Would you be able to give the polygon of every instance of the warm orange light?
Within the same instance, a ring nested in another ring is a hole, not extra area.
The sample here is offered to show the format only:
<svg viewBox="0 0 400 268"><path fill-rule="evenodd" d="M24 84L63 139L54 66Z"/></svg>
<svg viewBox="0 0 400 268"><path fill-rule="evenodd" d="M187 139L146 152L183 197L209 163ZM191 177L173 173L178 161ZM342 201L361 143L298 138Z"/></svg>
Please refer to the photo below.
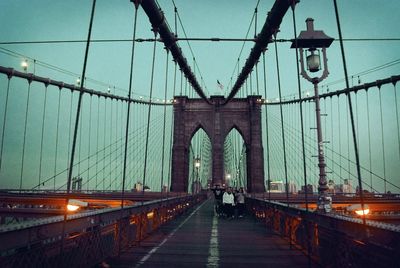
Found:
<svg viewBox="0 0 400 268"><path fill-rule="evenodd" d="M82 207L87 207L88 205L88 203L80 200L74 199L70 199L68 202L67 206L67 210L70 211L75 211Z"/></svg>
<svg viewBox="0 0 400 268"><path fill-rule="evenodd" d="M369 209L366 209L362 210L356 210L355 213L360 216L361 216L369 214L370 210Z"/></svg>
<svg viewBox="0 0 400 268"><path fill-rule="evenodd" d="M67 210L70 211L75 211L79 209L80 207L76 205L74 205L68 204L67 206Z"/></svg>
<svg viewBox="0 0 400 268"><path fill-rule="evenodd" d="M150 219L154 217L154 212L148 212L147 214L147 218Z"/></svg>

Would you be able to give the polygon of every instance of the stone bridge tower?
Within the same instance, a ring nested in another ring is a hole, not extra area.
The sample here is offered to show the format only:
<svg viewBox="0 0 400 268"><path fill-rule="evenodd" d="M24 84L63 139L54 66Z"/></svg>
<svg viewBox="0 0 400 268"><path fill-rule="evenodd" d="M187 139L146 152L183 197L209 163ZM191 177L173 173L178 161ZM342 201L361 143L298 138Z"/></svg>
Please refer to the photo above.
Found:
<svg viewBox="0 0 400 268"><path fill-rule="evenodd" d="M224 173L224 141L229 132L234 128L240 133L244 141L246 147L247 161L247 190L250 192L264 192L264 167L262 137L261 110L261 96L250 96L245 99L234 99L224 105L221 104L225 101L224 96L211 96L210 100L210 104L201 99L190 99L185 96L180 96L175 98L174 105L174 126L172 156L172 172L171 191L178 192L186 192L188 188L189 166L189 150L191 139L200 127L206 132L210 139L212 148L212 185L220 184L221 185L225 182Z"/></svg>

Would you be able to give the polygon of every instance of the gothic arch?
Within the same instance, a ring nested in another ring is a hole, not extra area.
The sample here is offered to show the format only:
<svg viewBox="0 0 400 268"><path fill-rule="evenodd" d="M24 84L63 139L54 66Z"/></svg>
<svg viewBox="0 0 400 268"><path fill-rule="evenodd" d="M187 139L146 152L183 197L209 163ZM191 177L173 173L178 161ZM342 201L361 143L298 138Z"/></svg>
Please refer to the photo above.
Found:
<svg viewBox="0 0 400 268"><path fill-rule="evenodd" d="M246 145L247 161L247 166L248 190L254 192L261 192L265 191L264 184L263 151L261 135L261 103L259 102L260 96L250 96L245 99L235 99L224 105L224 96L212 96L210 99L210 104L200 99L189 99L185 96L175 97L174 106L174 127L172 161L172 177L171 190L178 192L186 191L188 187L189 164L188 157L190 143L191 139L198 129L201 128L206 132L210 139L212 148L212 184L223 184L225 179L223 175L223 144L226 137L230 131L234 128L241 134Z"/></svg>
<svg viewBox="0 0 400 268"><path fill-rule="evenodd" d="M201 129L206 133L210 140L211 140L210 131L209 127L203 127L208 124L205 124L205 122L197 121L193 124L188 124L187 131L187 133L189 133L185 142L186 145L189 146L192 139L199 129Z"/></svg>

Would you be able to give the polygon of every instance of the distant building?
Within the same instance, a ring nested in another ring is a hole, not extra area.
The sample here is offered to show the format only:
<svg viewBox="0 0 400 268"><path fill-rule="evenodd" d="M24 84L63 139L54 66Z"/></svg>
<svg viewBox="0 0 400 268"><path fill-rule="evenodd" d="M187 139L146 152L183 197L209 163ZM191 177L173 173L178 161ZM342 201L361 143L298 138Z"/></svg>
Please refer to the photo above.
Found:
<svg viewBox="0 0 400 268"><path fill-rule="evenodd" d="M301 190L298 192L301 194L305 194L307 192L309 194L313 194L313 185L309 184L308 183L307 188L305 185L301 186Z"/></svg>
<svg viewBox="0 0 400 268"><path fill-rule="evenodd" d="M350 193L354 193L354 190L351 184L350 185L350 180L346 179L344 179L344 183L342 184L340 184L334 185L334 189L335 193L344 194Z"/></svg>
<svg viewBox="0 0 400 268"><path fill-rule="evenodd" d="M288 192L291 193L297 193L297 185L293 182L289 182L288 185Z"/></svg>
<svg viewBox="0 0 400 268"><path fill-rule="evenodd" d="M133 190L135 192L141 192L143 189L143 184L139 182L135 183Z"/></svg>
<svg viewBox="0 0 400 268"><path fill-rule="evenodd" d="M335 184L333 180L329 180L328 183L328 192L332 194L335 194L336 190L335 189Z"/></svg>
<svg viewBox="0 0 400 268"><path fill-rule="evenodd" d="M351 184L350 180L346 179L344 179L343 190L342 192L345 193L354 193L354 190Z"/></svg>
<svg viewBox="0 0 400 268"><path fill-rule="evenodd" d="M285 186L283 182L284 181L271 181L270 184L270 192L283 193L285 192Z"/></svg>
<svg viewBox="0 0 400 268"><path fill-rule="evenodd" d="M75 192L81 192L82 188L82 181L83 181L82 177L78 177L80 176L76 177L73 177L72 180L72 191Z"/></svg>

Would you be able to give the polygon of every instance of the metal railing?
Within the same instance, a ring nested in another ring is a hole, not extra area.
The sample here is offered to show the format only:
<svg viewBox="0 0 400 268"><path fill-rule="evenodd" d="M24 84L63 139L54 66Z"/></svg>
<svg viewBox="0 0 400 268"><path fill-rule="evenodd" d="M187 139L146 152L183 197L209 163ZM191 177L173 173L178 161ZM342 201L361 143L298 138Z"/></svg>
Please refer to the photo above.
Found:
<svg viewBox="0 0 400 268"><path fill-rule="evenodd" d="M248 198L246 202L248 210L257 218L263 221L266 226L289 241L291 247L297 248L310 256L313 261L324 267L398 267L398 262L397 257L400 252L400 227L398 226L370 221L367 220L365 227L360 219L331 214L320 214L306 211L305 209L291 207L286 204L271 201L267 201L259 198Z"/></svg>
<svg viewBox="0 0 400 268"><path fill-rule="evenodd" d="M28 223L22 228L9 228L0 230L0 267L90 267L109 257L118 255L119 249L124 250L137 244L161 225L187 210L205 199L206 195L189 195L145 202L125 207L122 211L118 208L103 209L68 215L64 240L61 235L63 216L58 216Z"/></svg>

